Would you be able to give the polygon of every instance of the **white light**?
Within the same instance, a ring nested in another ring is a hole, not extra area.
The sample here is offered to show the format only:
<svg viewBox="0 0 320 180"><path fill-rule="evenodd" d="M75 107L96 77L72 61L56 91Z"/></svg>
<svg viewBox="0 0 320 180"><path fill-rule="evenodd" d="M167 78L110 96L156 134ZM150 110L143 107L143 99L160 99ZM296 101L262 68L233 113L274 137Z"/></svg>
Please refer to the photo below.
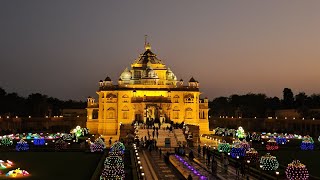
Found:
<svg viewBox="0 0 320 180"><path fill-rule="evenodd" d="M276 171L276 175L279 175L279 173L280 172Z"/></svg>

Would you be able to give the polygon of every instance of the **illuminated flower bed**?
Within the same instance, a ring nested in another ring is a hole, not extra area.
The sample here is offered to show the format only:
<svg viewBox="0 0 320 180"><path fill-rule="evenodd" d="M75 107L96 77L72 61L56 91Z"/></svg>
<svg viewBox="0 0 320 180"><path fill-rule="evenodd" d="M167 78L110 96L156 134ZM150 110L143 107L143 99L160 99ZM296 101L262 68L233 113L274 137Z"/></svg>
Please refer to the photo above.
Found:
<svg viewBox="0 0 320 180"><path fill-rule="evenodd" d="M6 176L11 177L16 177L27 176L30 174L25 170L20 170L20 168L17 168L17 169L9 171L6 175Z"/></svg>
<svg viewBox="0 0 320 180"><path fill-rule="evenodd" d="M262 170L266 170L269 171L278 169L279 165L279 164L276 157L271 155L269 154L271 153L267 153L267 154L261 157L260 159L260 163Z"/></svg>
<svg viewBox="0 0 320 180"><path fill-rule="evenodd" d="M268 150L272 150L270 151L274 150L278 150L279 148L279 147L276 141L272 138L268 141L267 140L266 149Z"/></svg>
<svg viewBox="0 0 320 180"><path fill-rule="evenodd" d="M295 160L287 166L285 173L288 180L307 180L309 178L309 174L307 169L305 165L301 163L297 159L297 161Z"/></svg>
<svg viewBox="0 0 320 180"><path fill-rule="evenodd" d="M247 151L246 152L245 156L246 160L249 160L251 162L258 162L259 158L258 152L253 148L251 148Z"/></svg>
<svg viewBox="0 0 320 180"><path fill-rule="evenodd" d="M237 140L235 140L230 152L231 157L234 158L244 157L245 155L246 149L243 147L242 146L241 141Z"/></svg>
<svg viewBox="0 0 320 180"><path fill-rule="evenodd" d="M230 152L230 144L225 142L221 142L223 143L219 143L218 146L218 150L219 152L223 152L227 153Z"/></svg>
<svg viewBox="0 0 320 180"><path fill-rule="evenodd" d="M25 151L29 150L29 146L27 142L22 139L18 142L17 141L16 147L16 151Z"/></svg>
<svg viewBox="0 0 320 180"><path fill-rule="evenodd" d="M304 137L302 141L300 146L301 150L313 150L314 148L314 142L312 138L313 137L311 137L307 135L307 136Z"/></svg>

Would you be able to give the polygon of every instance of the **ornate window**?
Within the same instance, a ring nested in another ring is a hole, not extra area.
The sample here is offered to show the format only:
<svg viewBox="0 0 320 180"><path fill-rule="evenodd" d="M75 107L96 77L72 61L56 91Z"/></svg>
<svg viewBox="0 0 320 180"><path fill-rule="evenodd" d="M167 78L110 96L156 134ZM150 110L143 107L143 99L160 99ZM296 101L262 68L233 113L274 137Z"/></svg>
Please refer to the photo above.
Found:
<svg viewBox="0 0 320 180"><path fill-rule="evenodd" d="M192 119L193 117L192 116L193 110L191 108L187 108L185 111L185 115L186 119Z"/></svg>
<svg viewBox="0 0 320 180"><path fill-rule="evenodd" d="M107 118L110 119L115 119L115 109L111 107L112 108L107 109Z"/></svg>
<svg viewBox="0 0 320 180"><path fill-rule="evenodd" d="M177 95L176 94L173 98L173 102L176 103L180 102L179 101L179 96Z"/></svg>

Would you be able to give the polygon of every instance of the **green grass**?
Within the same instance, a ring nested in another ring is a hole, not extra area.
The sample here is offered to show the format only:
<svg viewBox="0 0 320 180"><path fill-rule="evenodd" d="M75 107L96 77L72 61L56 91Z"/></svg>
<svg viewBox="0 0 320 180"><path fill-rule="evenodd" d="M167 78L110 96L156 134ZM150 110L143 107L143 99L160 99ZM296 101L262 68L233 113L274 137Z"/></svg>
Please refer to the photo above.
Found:
<svg viewBox="0 0 320 180"><path fill-rule="evenodd" d="M26 170L32 175L28 178L22 178L25 179L30 179L61 180L68 179L85 180L89 180L96 168L99 161L102 156L102 154L80 152L1 152L0 159L5 160L9 160L13 161L14 165L13 169L21 167L21 169ZM9 170L2 170L3 173L7 173ZM1 179L6 178L2 174Z"/></svg>

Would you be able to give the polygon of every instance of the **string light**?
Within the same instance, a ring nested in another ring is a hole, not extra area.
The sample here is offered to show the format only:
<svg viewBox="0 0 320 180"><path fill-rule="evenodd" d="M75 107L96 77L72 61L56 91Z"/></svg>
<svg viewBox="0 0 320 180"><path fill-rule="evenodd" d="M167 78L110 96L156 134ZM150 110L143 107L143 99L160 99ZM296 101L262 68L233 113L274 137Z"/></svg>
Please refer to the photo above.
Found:
<svg viewBox="0 0 320 180"><path fill-rule="evenodd" d="M260 163L262 170L268 170L266 171L274 170L278 169L279 165L279 164L276 157L271 155L269 154L271 153L267 153L267 154L261 157L260 159Z"/></svg>
<svg viewBox="0 0 320 180"><path fill-rule="evenodd" d="M244 130L241 126L239 127L238 128L236 132L236 136L240 139L245 138L245 134Z"/></svg>
<svg viewBox="0 0 320 180"><path fill-rule="evenodd" d="M261 139L261 135L254 132L251 136L251 139L254 141L260 141Z"/></svg>
<svg viewBox="0 0 320 180"><path fill-rule="evenodd" d="M288 164L288 165L285 172L288 180L307 180L309 178L309 174L307 169L305 165L299 162L301 161L297 160L294 160L292 163Z"/></svg>
<svg viewBox="0 0 320 180"><path fill-rule="evenodd" d="M277 144L286 144L287 143L287 139L284 137L280 136L279 135L276 139Z"/></svg>
<svg viewBox="0 0 320 180"><path fill-rule="evenodd" d="M240 140L235 140L230 152L231 157L233 158L237 158L245 156L246 150L244 147L243 148Z"/></svg>
<svg viewBox="0 0 320 180"><path fill-rule="evenodd" d="M243 147L245 150L249 150L250 149L250 145L244 138L243 140L240 144L242 148Z"/></svg>

